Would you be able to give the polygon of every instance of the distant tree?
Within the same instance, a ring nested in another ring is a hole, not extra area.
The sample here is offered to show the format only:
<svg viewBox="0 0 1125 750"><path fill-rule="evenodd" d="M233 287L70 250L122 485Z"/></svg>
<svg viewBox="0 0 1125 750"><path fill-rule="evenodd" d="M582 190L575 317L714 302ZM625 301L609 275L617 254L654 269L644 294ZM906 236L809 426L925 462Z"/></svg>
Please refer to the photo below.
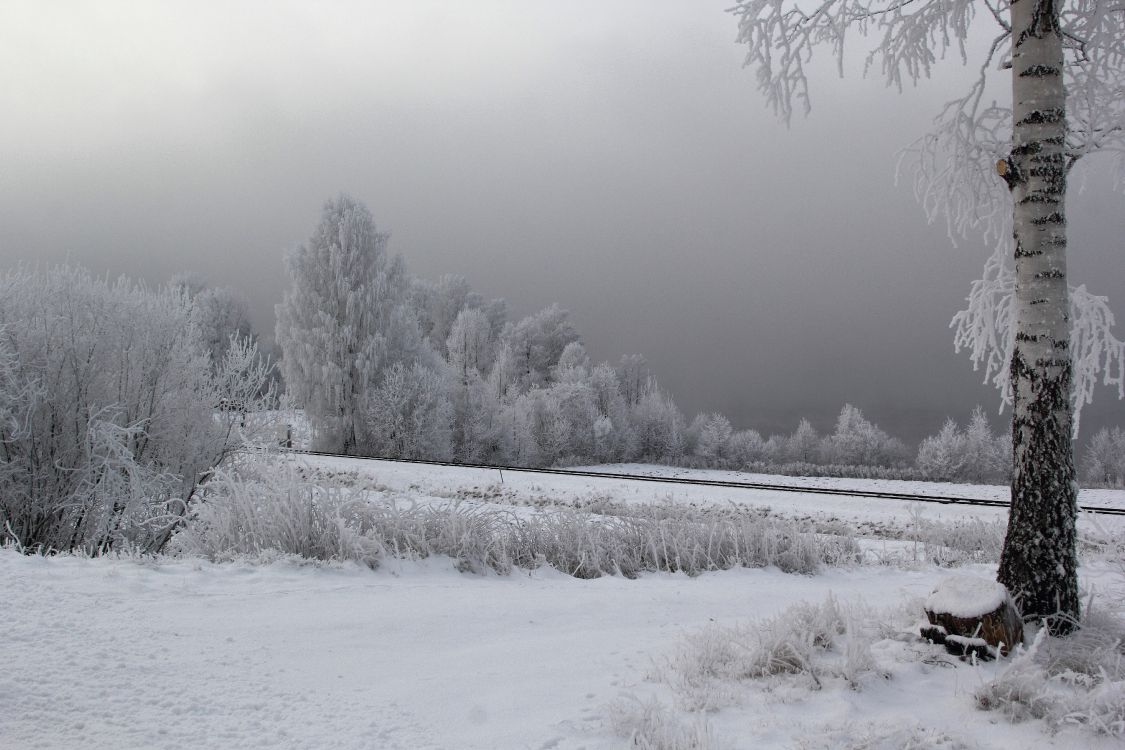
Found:
<svg viewBox="0 0 1125 750"><path fill-rule="evenodd" d="M785 436L775 434L768 437L763 446L764 455L762 460L772 464L782 464L786 462L788 458L788 440Z"/></svg>
<svg viewBox="0 0 1125 750"><path fill-rule="evenodd" d="M757 431L749 429L734 432L727 441L726 456L728 463L736 468L741 468L749 464L768 460L769 449L766 442Z"/></svg>
<svg viewBox="0 0 1125 750"><path fill-rule="evenodd" d="M460 312L452 325L444 347L452 370L466 385L474 375L479 378L491 368L495 343L489 321L485 312L479 309L466 308Z"/></svg>
<svg viewBox="0 0 1125 750"><path fill-rule="evenodd" d="M647 361L643 355L623 355L617 370L621 391L628 407L635 407L645 395L645 389L652 379L652 374Z"/></svg>
<svg viewBox="0 0 1125 750"><path fill-rule="evenodd" d="M879 40L867 57L868 67L878 61L889 85L928 76L935 61L953 49L964 61L980 16L995 34L969 94L945 107L935 132L919 142L915 189L931 218L944 213L952 232L984 227L986 235L998 238L997 250L970 294L970 308L956 318L957 338L1012 397L1014 453L1011 512L998 577L1020 600L1026 617L1051 619L1052 632L1067 632L1079 617L1075 520L1077 510L1071 437L1075 408L1088 398L1100 368L1125 396L1125 346L1108 332L1112 321L1104 300L1077 288L1072 296L1067 284L1065 195L1068 173L1077 160L1090 152L1125 149L1125 10L1118 4L1086 0L1066 4L1045 0L980 3L969 0L819 0L808 7L797 0L738 0L732 11L739 16L739 40L748 46L747 64L757 66L759 86L776 109L788 119L795 102L809 103L805 66L818 46L831 47L842 72L845 41L871 33ZM1011 109L986 102L990 71L1010 68Z"/></svg>
<svg viewBox="0 0 1125 750"><path fill-rule="evenodd" d="M961 478L965 470L966 448L965 436L952 419L947 419L938 434L924 439L920 445L916 461L916 466L926 478L936 481L953 481Z"/></svg>
<svg viewBox="0 0 1125 750"><path fill-rule="evenodd" d="M730 421L721 414L715 413L707 416L702 425L695 448L695 455L715 463L721 462L729 457L729 445L733 430Z"/></svg>
<svg viewBox="0 0 1125 750"><path fill-rule="evenodd" d="M1085 451L1082 466L1085 478L1089 481L1118 487L1125 478L1125 431L1118 427L1111 429L1105 428L1098 431L1089 441Z"/></svg>
<svg viewBox="0 0 1125 750"><path fill-rule="evenodd" d="M975 482L981 482L989 480L1005 481L1009 478L1011 465L1011 442L993 433L987 417L981 407L977 405L972 412L969 423L964 432L964 445L963 478Z"/></svg>
<svg viewBox="0 0 1125 750"><path fill-rule="evenodd" d="M469 283L462 275L442 275L436 282L432 282L416 278L412 280L411 290L412 306L417 313L422 333L438 353L444 356L446 343L456 319L461 312L467 310L482 310L486 305L481 295L473 291Z"/></svg>
<svg viewBox="0 0 1125 750"><path fill-rule="evenodd" d="M824 449L830 463L859 466L890 466L903 462L905 449L901 442L891 437L877 426L866 419L860 409L846 403L838 416L835 432L824 440Z"/></svg>
<svg viewBox="0 0 1125 750"><path fill-rule="evenodd" d="M819 455L821 438L815 429L807 419L802 418L796 430L789 438L786 445L788 457L790 461L806 463L815 463Z"/></svg>
<svg viewBox="0 0 1125 750"><path fill-rule="evenodd" d="M589 379L590 373L590 361L585 349L580 341L572 341L564 348L555 367L554 379L558 382L583 382Z"/></svg>
<svg viewBox="0 0 1125 750"><path fill-rule="evenodd" d="M553 381L553 371L568 344L578 341L579 337L569 319L569 312L556 305L552 305L509 326L502 336L503 340L504 367L508 383L505 390L514 388L517 393L523 393L532 388L546 385Z"/></svg>
<svg viewBox="0 0 1125 750"><path fill-rule="evenodd" d="M397 360L385 370L382 380L367 399L366 418L363 422L362 442L374 455L390 457L447 460L452 456L452 408L447 393L447 385L440 374L418 363L409 365Z"/></svg>
<svg viewBox="0 0 1125 750"><path fill-rule="evenodd" d="M183 272L173 276L170 285L172 289L185 295L192 301L200 334L216 367L220 364L233 339L255 337L250 317L250 304L242 293L230 287L215 287L210 285L203 274L196 272Z"/></svg>
<svg viewBox="0 0 1125 750"><path fill-rule="evenodd" d="M627 403L621 392L615 369L607 363L601 363L593 368L590 375L589 382L594 395L596 408L600 418L601 426L596 428L598 432L598 459L604 461L618 461L634 454L635 436L632 427Z"/></svg>
<svg viewBox="0 0 1125 750"><path fill-rule="evenodd" d="M631 411L632 428L635 435L635 455L640 458L652 461L675 461L683 455L683 417L672 399L658 388L655 382L651 381L643 388L643 395Z"/></svg>
<svg viewBox="0 0 1125 750"><path fill-rule="evenodd" d="M406 270L400 258L388 259L386 252L387 235L378 231L369 210L350 197L342 195L325 203L319 224L310 239L287 256L290 286L277 310L276 341L283 351L282 366L290 400L305 410L317 431L321 447L351 454L357 451L363 429L365 395L380 382L383 368L387 366L388 334L395 333L400 346L410 338L409 325L402 311L407 289Z"/></svg>

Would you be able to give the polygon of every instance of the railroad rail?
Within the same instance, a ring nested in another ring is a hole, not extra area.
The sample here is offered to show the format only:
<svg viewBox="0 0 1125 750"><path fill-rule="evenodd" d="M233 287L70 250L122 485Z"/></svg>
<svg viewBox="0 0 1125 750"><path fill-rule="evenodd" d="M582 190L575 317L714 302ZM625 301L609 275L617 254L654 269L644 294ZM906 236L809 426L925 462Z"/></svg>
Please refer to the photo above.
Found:
<svg viewBox="0 0 1125 750"><path fill-rule="evenodd" d="M491 464L461 463L430 460L395 458L371 456L352 456L311 450L289 449L290 453L318 456L437 466L551 475L587 477L667 484L685 485L843 496L971 506L1008 508L1011 503L1001 500L907 493L877 490L861 490L844 488L804 487L798 485L697 478L681 478L573 469L520 467ZM1080 505L1079 511L1095 514L1125 516L1125 508L1109 508Z"/></svg>

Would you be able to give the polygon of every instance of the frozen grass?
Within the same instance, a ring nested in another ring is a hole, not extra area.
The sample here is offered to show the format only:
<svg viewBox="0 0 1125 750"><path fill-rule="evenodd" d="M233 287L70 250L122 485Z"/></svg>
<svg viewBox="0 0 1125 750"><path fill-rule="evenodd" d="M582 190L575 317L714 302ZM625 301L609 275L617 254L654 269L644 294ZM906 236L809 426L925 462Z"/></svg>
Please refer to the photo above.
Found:
<svg viewBox="0 0 1125 750"><path fill-rule="evenodd" d="M699 573L730 568L775 566L786 572L812 574L823 564L836 565L856 561L859 549L853 537L814 534L789 521L758 517L705 518L691 508L636 506L612 513L573 509L546 509L522 514L457 502L429 505L406 504L383 492L324 486L304 480L287 465L281 462L246 466L241 474L220 474L213 478L169 548L171 552L216 560L285 554L318 560L353 560L376 568L387 555L409 559L441 554L453 558L461 571L508 573L513 567L534 568L547 564L570 575L587 579L613 573L630 577L645 571Z"/></svg>
<svg viewBox="0 0 1125 750"><path fill-rule="evenodd" d="M705 717L697 716L690 722L681 721L668 706L655 699L644 701L635 698L620 700L610 705L608 711L608 725L616 735L625 739L628 747L634 747L640 750L717 750L725 746L719 742Z"/></svg>
<svg viewBox="0 0 1125 750"><path fill-rule="evenodd" d="M993 680L980 688L976 694L977 705L982 709L999 711L1015 721L1041 719L1054 729L1070 724L1082 725L1097 733L1125 739L1125 622L1110 613L1088 608L1080 628L1065 638L1051 638L1045 628L1040 630L1029 648L1018 653L1007 668Z"/></svg>
<svg viewBox="0 0 1125 750"><path fill-rule="evenodd" d="M931 520L923 518L920 513L915 513L908 532L910 540L918 543L921 548L916 556L943 567L957 566L969 563L994 563L999 561L1007 525L1001 520L985 520L978 518L967 518L949 522Z"/></svg>
<svg viewBox="0 0 1125 750"><path fill-rule="evenodd" d="M871 651L872 643L886 634L873 624L874 619L861 604L843 606L830 594L820 605L801 603L791 606L780 614L745 626L731 627L712 626L689 638L661 675L679 695L684 708L691 711L711 711L736 702L739 682L780 677L794 683L797 688L820 690L828 680L841 680L851 689L860 690L868 679L889 677L879 669Z"/></svg>
<svg viewBox="0 0 1125 750"><path fill-rule="evenodd" d="M802 738L796 746L801 750L971 750L978 747L948 733L918 725L899 721L892 723L866 723L850 722L836 727L823 727L816 738Z"/></svg>

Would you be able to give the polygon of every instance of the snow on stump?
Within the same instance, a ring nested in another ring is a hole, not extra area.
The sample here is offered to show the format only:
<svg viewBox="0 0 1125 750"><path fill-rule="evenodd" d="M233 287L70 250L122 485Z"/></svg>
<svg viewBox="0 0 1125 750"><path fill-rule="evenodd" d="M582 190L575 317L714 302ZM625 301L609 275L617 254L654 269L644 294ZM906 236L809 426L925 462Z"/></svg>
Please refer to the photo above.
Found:
<svg viewBox="0 0 1125 750"><path fill-rule="evenodd" d="M996 653L1006 655L1014 644L1022 643L1023 637L1022 621L1005 587L996 581L968 576L951 576L940 582L925 604L925 611L929 624L921 628L922 637L939 644L943 644L951 654L964 657L972 655L985 660L993 658Z"/></svg>

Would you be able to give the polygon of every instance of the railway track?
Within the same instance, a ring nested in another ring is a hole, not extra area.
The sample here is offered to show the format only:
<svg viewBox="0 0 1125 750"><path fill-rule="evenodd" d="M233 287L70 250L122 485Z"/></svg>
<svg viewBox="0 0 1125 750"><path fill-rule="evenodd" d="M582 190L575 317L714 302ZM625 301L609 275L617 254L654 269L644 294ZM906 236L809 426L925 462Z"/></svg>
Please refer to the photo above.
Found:
<svg viewBox="0 0 1125 750"><path fill-rule="evenodd" d="M1008 508L1010 504L1005 501L980 498L968 498L874 490L858 490L842 488L807 487L783 484L712 479L663 477L624 473L552 468L533 468L486 464L445 462L441 461L363 456L350 456L318 451L291 449L291 453L318 456L423 465L551 475L600 478L654 483L744 489L870 498L955 505ZM1083 512L1104 515L1125 516L1125 508L1106 508L1080 505L1079 510Z"/></svg>

